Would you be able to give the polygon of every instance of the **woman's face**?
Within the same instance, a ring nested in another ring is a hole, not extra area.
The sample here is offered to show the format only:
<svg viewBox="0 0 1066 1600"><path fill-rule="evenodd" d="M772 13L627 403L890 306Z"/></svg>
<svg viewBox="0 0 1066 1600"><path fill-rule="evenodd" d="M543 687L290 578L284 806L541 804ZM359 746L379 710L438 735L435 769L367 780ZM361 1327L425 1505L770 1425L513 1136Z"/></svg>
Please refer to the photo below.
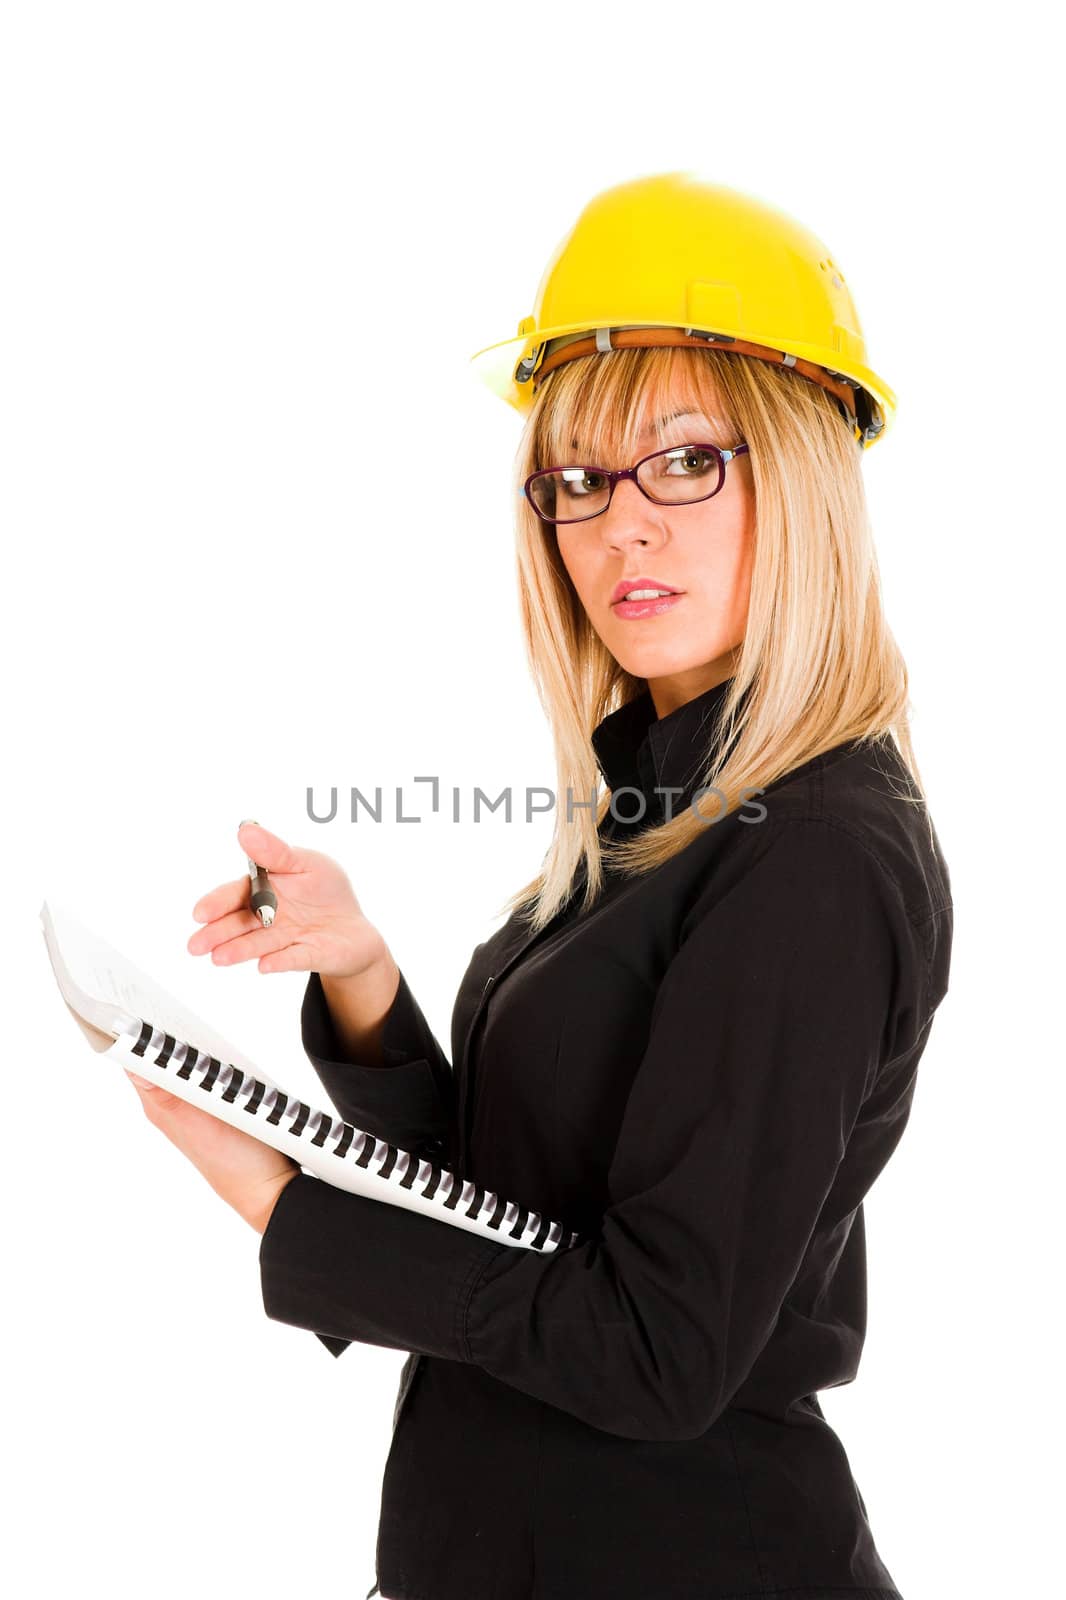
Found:
<svg viewBox="0 0 1066 1600"><path fill-rule="evenodd" d="M608 509L592 519L554 528L563 564L599 638L627 673L646 679L659 717L732 675L734 650L742 641L747 623L755 518L754 486L747 452L726 464L724 485L709 501L668 507L650 502L631 479L617 483ZM724 437L702 412L689 412L673 421L666 445L707 442L731 447L741 440ZM669 588L680 592L676 598L622 606L613 600L617 586L624 582L635 588ZM642 455L659 449L652 428L644 433ZM581 464L580 452L573 452L573 460L559 465Z"/></svg>

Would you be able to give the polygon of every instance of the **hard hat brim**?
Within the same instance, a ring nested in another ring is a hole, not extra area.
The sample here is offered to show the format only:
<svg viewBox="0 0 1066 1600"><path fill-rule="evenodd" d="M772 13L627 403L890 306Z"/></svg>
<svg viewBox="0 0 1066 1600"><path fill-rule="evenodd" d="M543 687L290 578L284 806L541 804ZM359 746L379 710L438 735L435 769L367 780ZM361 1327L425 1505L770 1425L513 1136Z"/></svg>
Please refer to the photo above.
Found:
<svg viewBox="0 0 1066 1600"><path fill-rule="evenodd" d="M470 357L470 368L479 381L523 415L531 408L533 401L533 383L516 384L513 375L517 363L539 345L554 338L581 332L592 332L595 325L584 319L579 322L555 325L509 338L481 348ZM892 425L898 399L891 387L873 370L838 353L809 343L724 326L701 330L760 343L789 355L809 361L857 382L880 403L885 426L877 437L883 437ZM643 321L641 327L674 327L676 323ZM605 320L601 326L621 326L618 322Z"/></svg>

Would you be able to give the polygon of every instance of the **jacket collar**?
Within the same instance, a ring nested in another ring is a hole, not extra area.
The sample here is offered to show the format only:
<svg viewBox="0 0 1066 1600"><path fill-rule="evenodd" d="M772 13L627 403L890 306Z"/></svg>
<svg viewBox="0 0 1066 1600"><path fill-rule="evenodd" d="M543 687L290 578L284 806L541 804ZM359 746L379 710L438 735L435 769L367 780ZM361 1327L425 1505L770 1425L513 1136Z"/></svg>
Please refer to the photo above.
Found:
<svg viewBox="0 0 1066 1600"><path fill-rule="evenodd" d="M640 790L648 802L648 815L665 816L668 803L674 817L690 797L721 735L720 710L733 681L730 677L657 719L651 694L647 688L603 718L592 733L591 740L600 770L611 792L630 786ZM631 796L621 798L618 809L628 815L638 809L638 802ZM670 795L656 791L680 789L683 793Z"/></svg>

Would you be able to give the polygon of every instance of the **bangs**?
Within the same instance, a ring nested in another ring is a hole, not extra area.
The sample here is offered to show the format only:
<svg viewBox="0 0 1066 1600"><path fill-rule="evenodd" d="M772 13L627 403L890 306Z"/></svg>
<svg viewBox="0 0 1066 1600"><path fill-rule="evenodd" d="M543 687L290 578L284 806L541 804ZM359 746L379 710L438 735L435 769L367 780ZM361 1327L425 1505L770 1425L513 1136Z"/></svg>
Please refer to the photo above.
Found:
<svg viewBox="0 0 1066 1600"><path fill-rule="evenodd" d="M531 436L536 469L577 463L616 469L634 464L641 457L681 443L712 443L726 449L738 439L737 429L717 393L708 355L701 351L677 347L634 347L573 359L546 377Z"/></svg>

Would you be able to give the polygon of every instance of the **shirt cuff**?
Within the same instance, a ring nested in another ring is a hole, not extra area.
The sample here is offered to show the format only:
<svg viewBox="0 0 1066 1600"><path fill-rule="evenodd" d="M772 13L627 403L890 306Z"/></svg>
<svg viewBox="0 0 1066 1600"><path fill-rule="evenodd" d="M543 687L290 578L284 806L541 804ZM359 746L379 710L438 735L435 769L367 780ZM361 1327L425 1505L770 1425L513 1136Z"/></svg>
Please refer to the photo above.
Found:
<svg viewBox="0 0 1066 1600"><path fill-rule="evenodd" d="M346 1121L404 1149L438 1160L445 1154L450 1120L445 1097L451 1072L401 971L399 988L384 1022L382 1038L383 1064L373 1065L344 1060L318 973L311 974L305 991L301 1014L302 1044L331 1101Z"/></svg>
<svg viewBox="0 0 1066 1600"><path fill-rule="evenodd" d="M260 1239L259 1258L263 1304L267 1317L314 1332L338 1356L350 1340L470 1362L465 1326L470 1298L477 1279L490 1263L512 1247L404 1207L346 1191L301 1171L284 1186Z"/></svg>

